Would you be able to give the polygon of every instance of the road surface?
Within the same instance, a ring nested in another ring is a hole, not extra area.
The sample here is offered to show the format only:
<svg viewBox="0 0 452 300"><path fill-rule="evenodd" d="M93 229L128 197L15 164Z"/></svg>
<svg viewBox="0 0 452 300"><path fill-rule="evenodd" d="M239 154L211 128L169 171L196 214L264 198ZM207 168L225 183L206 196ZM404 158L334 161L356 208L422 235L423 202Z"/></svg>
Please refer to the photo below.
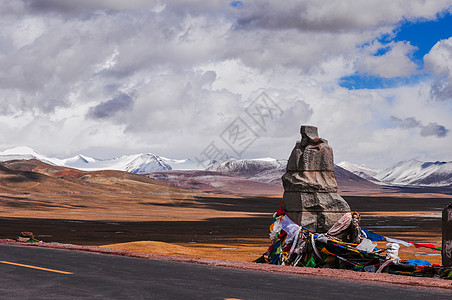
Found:
<svg viewBox="0 0 452 300"><path fill-rule="evenodd" d="M7 245L0 245L0 299L77 299L81 298L114 299L336 299L425 299L452 299L452 291L437 289L420 289L411 287L353 282L324 278L231 269L201 265L173 262L82 252L42 248Z"/></svg>

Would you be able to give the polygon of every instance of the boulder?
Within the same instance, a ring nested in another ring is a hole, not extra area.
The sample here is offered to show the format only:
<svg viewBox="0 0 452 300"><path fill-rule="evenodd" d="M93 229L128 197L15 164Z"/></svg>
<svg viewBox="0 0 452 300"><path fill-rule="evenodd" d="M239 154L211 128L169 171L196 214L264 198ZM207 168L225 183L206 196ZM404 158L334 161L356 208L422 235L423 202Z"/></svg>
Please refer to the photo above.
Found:
<svg viewBox="0 0 452 300"><path fill-rule="evenodd" d="M32 232L24 232L26 231L19 233L18 241L21 242L27 242L34 239L34 236Z"/></svg>

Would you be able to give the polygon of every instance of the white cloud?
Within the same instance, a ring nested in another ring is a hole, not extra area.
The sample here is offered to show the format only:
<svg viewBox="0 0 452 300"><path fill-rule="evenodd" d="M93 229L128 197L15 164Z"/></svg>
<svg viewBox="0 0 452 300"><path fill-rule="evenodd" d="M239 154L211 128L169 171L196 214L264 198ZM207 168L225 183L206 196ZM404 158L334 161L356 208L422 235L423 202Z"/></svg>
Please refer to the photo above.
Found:
<svg viewBox="0 0 452 300"><path fill-rule="evenodd" d="M426 66L426 68L431 70L437 74L444 76L451 77L452 71L452 36L451 38L439 41L440 42L436 43L429 53L425 55L424 59Z"/></svg>
<svg viewBox="0 0 452 300"><path fill-rule="evenodd" d="M439 41L434 46L429 53L424 56L424 58L426 69L431 71L437 76L432 84L430 92L432 98L436 100L445 100L452 101L452 36L451 38Z"/></svg>
<svg viewBox="0 0 452 300"><path fill-rule="evenodd" d="M383 47L381 44L375 41L373 44L363 49L363 55L360 56L355 64L356 70L363 73L367 73L376 75L387 78L396 77L407 76L416 72L417 67L416 63L410 60L409 55L413 52L415 47L411 46L409 43L403 42L393 42L384 46L387 52L381 55L375 55L378 50Z"/></svg>
<svg viewBox="0 0 452 300"><path fill-rule="evenodd" d="M407 19L422 18L432 19L436 17L437 12L450 7L450 2L446 0L430 2L419 0L413 1L375 0L361 1L347 0L317 1L313 2L308 0L302 1L286 1L282 6L278 0L273 1L262 1L249 3L245 3L245 8L238 12L240 25L245 27L249 26L262 28L281 29L294 28L305 31L324 31L328 32L349 31L353 30L362 31L382 27L399 22L402 16Z"/></svg>

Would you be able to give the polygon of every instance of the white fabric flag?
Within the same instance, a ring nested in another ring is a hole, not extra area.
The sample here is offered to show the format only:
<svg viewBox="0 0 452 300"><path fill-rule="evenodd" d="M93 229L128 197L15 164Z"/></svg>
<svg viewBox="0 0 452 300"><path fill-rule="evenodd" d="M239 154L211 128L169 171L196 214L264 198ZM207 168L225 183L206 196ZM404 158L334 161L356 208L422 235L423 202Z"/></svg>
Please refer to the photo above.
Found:
<svg viewBox="0 0 452 300"><path fill-rule="evenodd" d="M384 236L385 240L389 242L401 244L407 247L410 247L412 244L408 242L402 240L391 238Z"/></svg>
<svg viewBox="0 0 452 300"><path fill-rule="evenodd" d="M290 219L287 215L284 215L281 219L281 227L287 234L286 242L287 241L291 241L299 231L299 230L301 227Z"/></svg>

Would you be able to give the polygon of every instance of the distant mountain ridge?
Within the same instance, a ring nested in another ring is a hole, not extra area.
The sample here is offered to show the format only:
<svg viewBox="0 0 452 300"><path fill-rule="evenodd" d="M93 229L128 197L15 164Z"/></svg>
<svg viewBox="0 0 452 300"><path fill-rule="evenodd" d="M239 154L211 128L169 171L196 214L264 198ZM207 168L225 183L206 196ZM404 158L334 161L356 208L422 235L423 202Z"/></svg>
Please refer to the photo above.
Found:
<svg viewBox="0 0 452 300"><path fill-rule="evenodd" d="M375 178L383 182L396 185L406 185L439 186L447 186L452 185L452 162L424 162L416 160L410 160L397 163L397 164L390 168L384 169L376 174Z"/></svg>
<svg viewBox="0 0 452 300"><path fill-rule="evenodd" d="M212 165L207 170L218 172L229 175L244 177L250 180L267 183L282 185L281 177L286 171L287 160L278 160L270 158L265 158L261 159L230 159L226 161ZM377 191L382 190L382 186L374 183L354 174L339 166L335 165L334 172L335 173L339 189L343 192L362 191Z"/></svg>
<svg viewBox="0 0 452 300"><path fill-rule="evenodd" d="M110 159L98 159L79 154L73 157L64 159L47 157L28 147L21 146L0 152L0 161L37 159L48 164L74 168L86 171L107 170L118 170L141 174L159 171L178 170L204 170L200 164L189 159L170 159L150 153L143 153L128 155ZM373 184L405 186L452 186L452 162L423 162L415 160L400 162L392 167L380 171L371 169L363 165L358 165L347 162L342 162L338 164L335 171L338 181L348 185L352 183L368 185L356 177L350 176L351 173ZM255 181L276 184L281 184L281 177L285 172L287 159L262 158L258 159L237 159L233 158L220 162L207 162L208 166L205 170L230 174L243 177Z"/></svg>
<svg viewBox="0 0 452 300"><path fill-rule="evenodd" d="M346 162L341 162L339 165L350 172L370 181L389 185L402 186L452 186L452 162L424 162L416 160L409 160L400 162L389 168L378 171Z"/></svg>
<svg viewBox="0 0 452 300"><path fill-rule="evenodd" d="M22 160L37 159L44 162L54 164L49 158L40 154L31 148L23 146L19 146L11 149L8 149L2 152L0 150L0 162L8 161L13 160Z"/></svg>
<svg viewBox="0 0 452 300"><path fill-rule="evenodd" d="M223 162L219 162L210 166L205 170L232 174L252 180L269 183L280 183L281 177L286 171L287 160L279 160L271 158L253 159L239 159L231 158Z"/></svg>
<svg viewBox="0 0 452 300"><path fill-rule="evenodd" d="M343 161L337 164L337 165L342 168L360 177L370 181L373 182L381 182L374 177L378 174L378 170L374 170L364 165L357 165L349 162Z"/></svg>
<svg viewBox="0 0 452 300"><path fill-rule="evenodd" d="M104 160L90 157L80 154L66 159L52 158L42 155L30 148L22 146L0 152L0 161L19 160L37 159L46 163L57 166L70 167L86 171L107 170L111 170L126 171L132 173L143 173L147 172L171 170L172 168L165 160L165 159L151 153L143 153L130 155L126 155L116 158Z"/></svg>

